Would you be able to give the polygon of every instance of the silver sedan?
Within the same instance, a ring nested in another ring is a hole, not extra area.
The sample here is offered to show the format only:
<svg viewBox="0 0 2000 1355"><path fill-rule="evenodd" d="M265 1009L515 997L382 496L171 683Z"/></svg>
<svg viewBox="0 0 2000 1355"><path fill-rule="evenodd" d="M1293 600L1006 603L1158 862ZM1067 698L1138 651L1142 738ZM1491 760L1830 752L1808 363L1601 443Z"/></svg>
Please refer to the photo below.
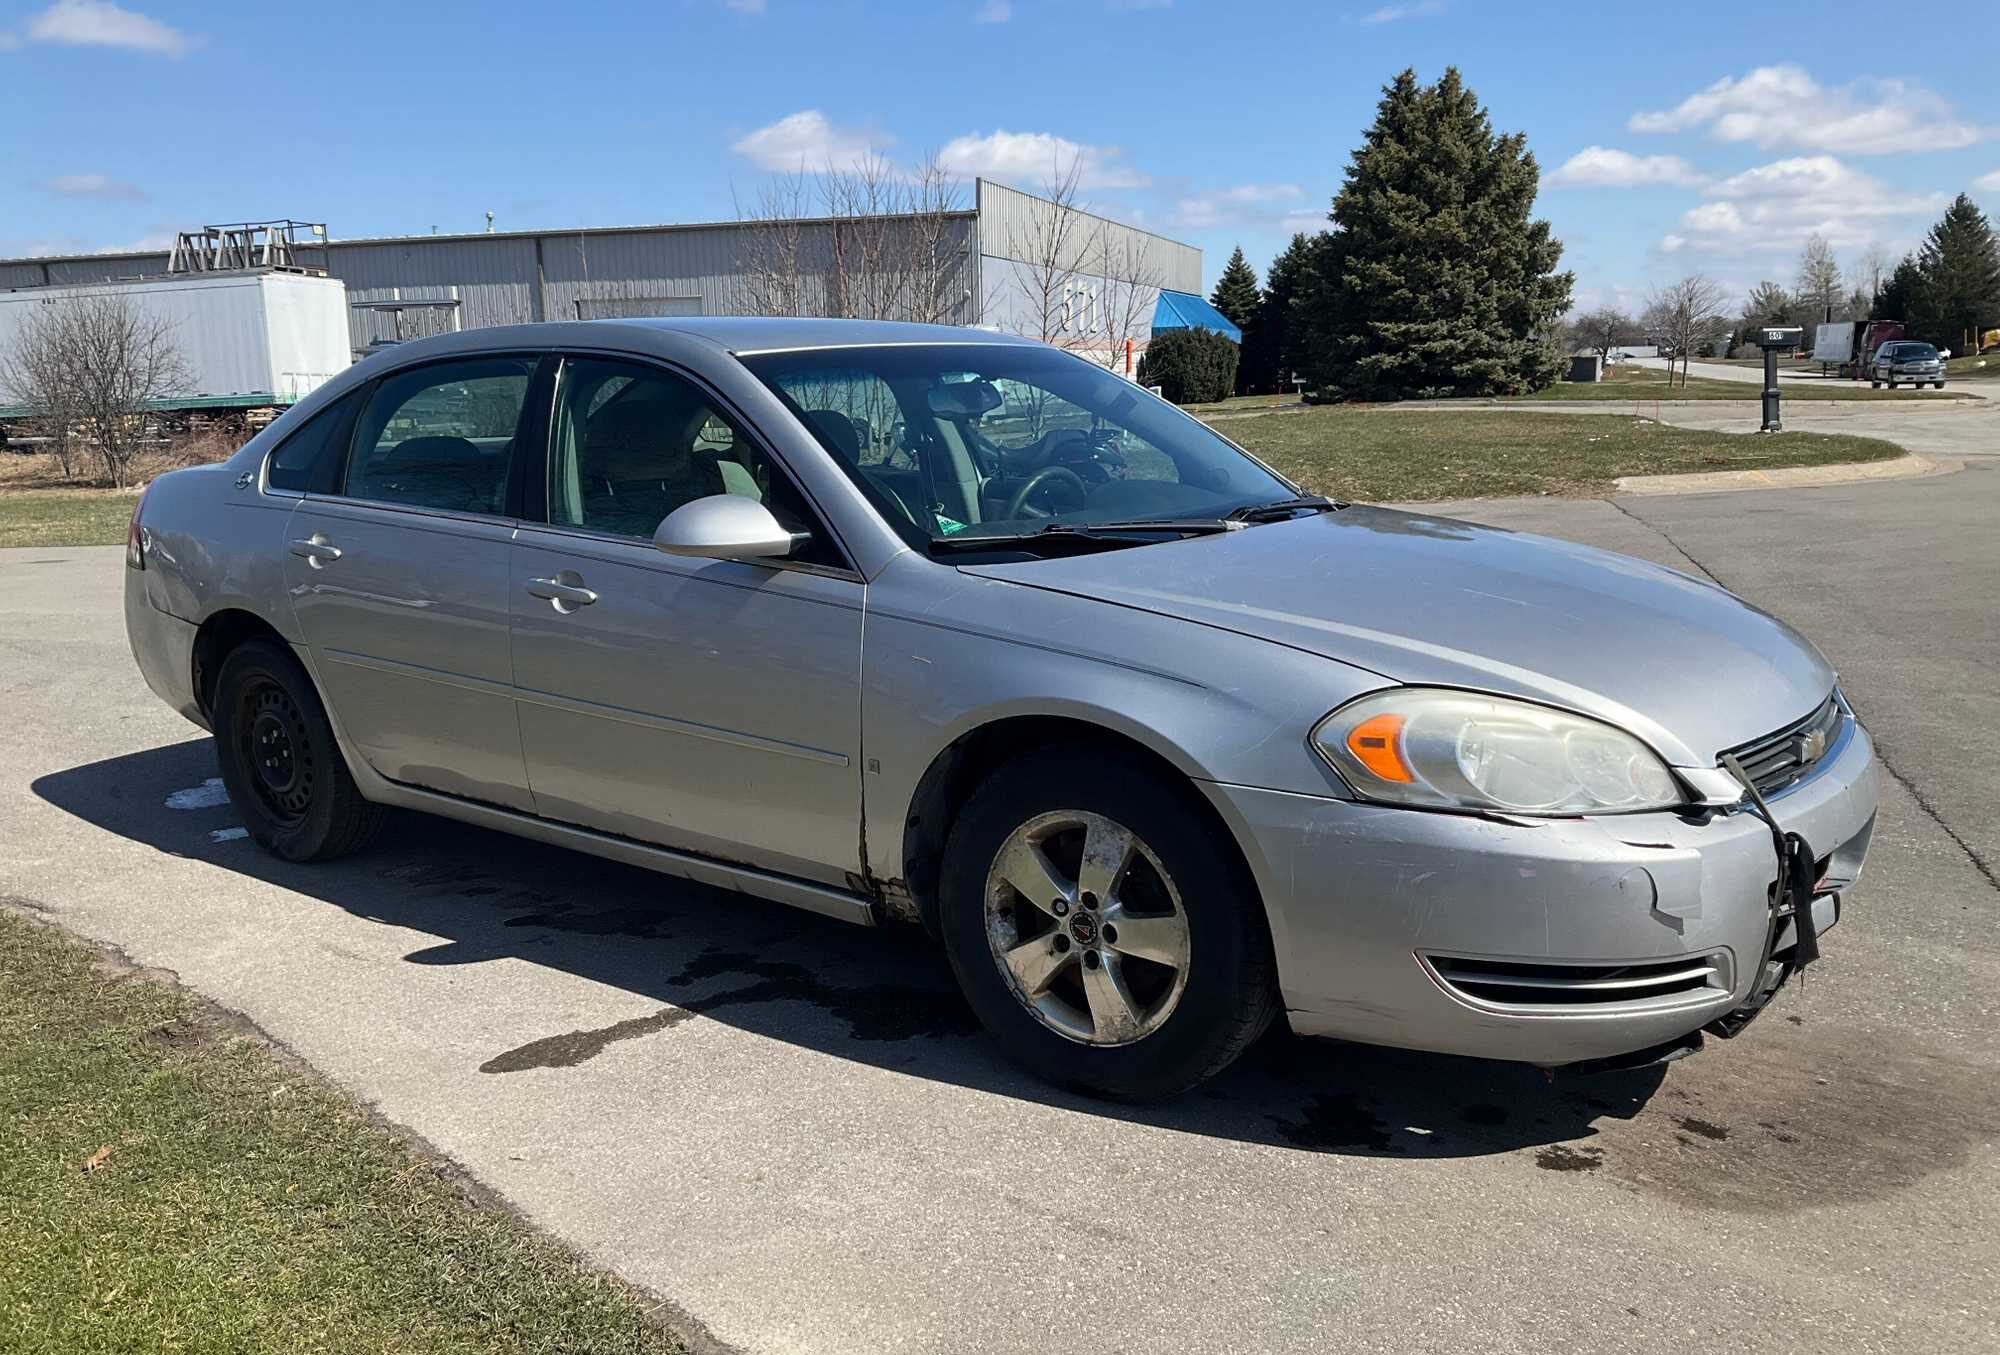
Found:
<svg viewBox="0 0 2000 1355"><path fill-rule="evenodd" d="M361 849L393 806L444 815L848 919L917 922L938 937L970 1003L1006 1051L1046 1077L1118 1097L1170 1096L1217 1072L1280 1016L1301 1033L1555 1066L1671 1059L1742 1027L1816 951L1862 865L1877 807L1871 742L1807 640L1711 583L1644 562L1532 536L1308 496L1217 432L1106 370L1036 343L962 330L838 321L693 319L487 329L396 347L328 383L223 463L155 480L133 516L125 608L133 651L153 690L215 736L224 784L255 841L291 861Z"/></svg>

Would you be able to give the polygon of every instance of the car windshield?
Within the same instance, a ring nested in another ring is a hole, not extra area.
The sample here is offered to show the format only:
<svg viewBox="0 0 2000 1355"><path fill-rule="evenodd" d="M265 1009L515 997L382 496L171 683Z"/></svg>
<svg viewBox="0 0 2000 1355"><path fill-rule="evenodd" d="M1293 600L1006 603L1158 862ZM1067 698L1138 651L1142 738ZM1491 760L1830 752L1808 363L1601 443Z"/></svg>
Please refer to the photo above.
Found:
<svg viewBox="0 0 2000 1355"><path fill-rule="evenodd" d="M1053 349L1023 344L945 343L827 349L746 356L743 363L788 404L897 531L921 549L955 537L960 549L989 537L1013 539L1052 528L1080 532L1134 522L1213 521L1236 511L1291 498L1297 491L1200 422L1110 371Z"/></svg>
<svg viewBox="0 0 2000 1355"><path fill-rule="evenodd" d="M1928 360L1937 357L1937 350L1931 344L1911 342L1898 344L1893 347L1893 359L1901 361Z"/></svg>

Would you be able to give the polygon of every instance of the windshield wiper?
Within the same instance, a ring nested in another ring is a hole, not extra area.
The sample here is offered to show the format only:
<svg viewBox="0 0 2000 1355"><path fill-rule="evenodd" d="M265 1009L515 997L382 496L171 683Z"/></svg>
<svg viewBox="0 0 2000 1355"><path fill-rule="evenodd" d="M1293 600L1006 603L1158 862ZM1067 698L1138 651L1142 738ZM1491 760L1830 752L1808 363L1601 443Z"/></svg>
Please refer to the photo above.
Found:
<svg viewBox="0 0 2000 1355"><path fill-rule="evenodd" d="M1239 507L1226 514L1227 520L1241 522L1261 522L1279 520L1301 511L1320 512L1338 510L1345 507L1344 503L1321 496L1313 495Z"/></svg>
<svg viewBox="0 0 2000 1355"><path fill-rule="evenodd" d="M1213 518L1179 518L1175 519L1138 519L1083 523L1052 522L1034 530L1012 533L962 534L934 539L931 547L936 551L956 552L989 549L1029 549L1110 544L1121 545L1135 544L1130 538L1151 535L1171 534L1184 536L1205 535L1241 530L1243 521Z"/></svg>

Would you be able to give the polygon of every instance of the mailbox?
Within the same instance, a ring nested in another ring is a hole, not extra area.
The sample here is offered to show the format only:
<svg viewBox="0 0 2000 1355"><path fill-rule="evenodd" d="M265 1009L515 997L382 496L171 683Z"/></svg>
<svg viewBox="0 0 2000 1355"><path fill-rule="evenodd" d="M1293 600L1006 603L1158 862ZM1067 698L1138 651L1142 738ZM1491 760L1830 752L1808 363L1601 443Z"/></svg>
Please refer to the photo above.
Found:
<svg viewBox="0 0 2000 1355"><path fill-rule="evenodd" d="M1782 431L1776 359L1780 351L1794 351L1802 341L1804 330L1800 327L1773 326L1760 328L1756 333L1756 342L1764 353L1764 388L1762 394L1762 432Z"/></svg>

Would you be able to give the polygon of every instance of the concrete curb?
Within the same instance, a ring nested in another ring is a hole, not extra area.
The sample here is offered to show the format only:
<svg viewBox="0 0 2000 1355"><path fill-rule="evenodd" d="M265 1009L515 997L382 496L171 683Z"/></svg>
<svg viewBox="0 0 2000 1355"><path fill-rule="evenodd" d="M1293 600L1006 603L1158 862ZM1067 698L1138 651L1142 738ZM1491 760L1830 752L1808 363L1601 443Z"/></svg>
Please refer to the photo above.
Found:
<svg viewBox="0 0 2000 1355"><path fill-rule="evenodd" d="M1873 462L1626 477L1614 480L1614 494L1630 496L1680 495L1778 488L1797 488L1905 478L1946 473L1962 468L1963 462L1945 458L1931 458L1912 452L1898 458Z"/></svg>

